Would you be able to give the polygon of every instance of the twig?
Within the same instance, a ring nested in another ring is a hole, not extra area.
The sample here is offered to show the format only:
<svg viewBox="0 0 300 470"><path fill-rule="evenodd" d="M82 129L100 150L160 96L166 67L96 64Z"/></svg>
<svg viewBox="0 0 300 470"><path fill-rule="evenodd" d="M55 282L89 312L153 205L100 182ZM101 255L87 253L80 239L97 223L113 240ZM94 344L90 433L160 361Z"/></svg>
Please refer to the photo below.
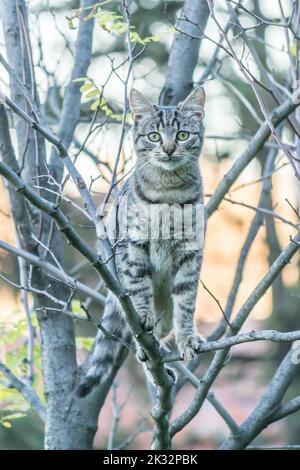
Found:
<svg viewBox="0 0 300 470"><path fill-rule="evenodd" d="M285 342L292 342L300 339L300 331L289 332L285 333L274 330L262 330L260 331L252 331L250 332L228 337L224 339L216 341L210 341L202 343L199 350L199 354L230 348L236 345L245 343L258 341ZM164 357L164 362L170 362L183 360L179 354L169 354Z"/></svg>
<svg viewBox="0 0 300 470"><path fill-rule="evenodd" d="M108 442L107 447L108 450L112 450L116 447L114 445L116 438L116 436L120 419L121 408L118 404L117 399L117 389L118 385L115 381L112 386L112 410L113 414L112 418L112 422L108 438Z"/></svg>
<svg viewBox="0 0 300 470"><path fill-rule="evenodd" d="M284 223L291 226L297 230L298 230L298 225L300 224L296 224L287 219L276 212L263 207L256 207L246 203L240 201L236 201L228 197L224 197L223 200L230 203L234 205L238 205L245 208L253 210L272 217L279 220Z"/></svg>
<svg viewBox="0 0 300 470"><path fill-rule="evenodd" d="M218 209L220 203L232 185L244 169L262 148L271 134L271 130L267 121L265 121L260 127L249 143L246 149L236 161L226 175L225 175L207 204L207 213L210 217L214 211ZM289 99L286 99L283 104L273 110L270 114L270 118L272 121L274 126L278 126L287 116L295 110L299 103L293 102Z"/></svg>
<svg viewBox="0 0 300 470"><path fill-rule="evenodd" d="M244 422L240 425L240 434L237 436L231 436L223 442L219 449L244 449L255 438L257 434L269 424L269 416L273 414L276 410L294 376L299 372L299 362L293 360L293 349L291 348L278 368L269 385L255 409Z"/></svg>
<svg viewBox="0 0 300 470"><path fill-rule="evenodd" d="M6 367L1 361L0 363L0 370L5 376L9 380L10 386L14 388L19 391L30 404L34 410L36 410L43 422L46 420L46 410L44 406L41 402L35 391L28 385L14 375L11 370Z"/></svg>
<svg viewBox="0 0 300 470"><path fill-rule="evenodd" d="M231 342L241 328L256 304L272 284L278 275L298 250L298 246L291 241L274 262L266 274L250 295L240 310L231 326L231 330L223 341L231 340L229 342ZM200 409L214 381L223 367L228 354L228 347L217 351L207 371L198 386L194 399L188 408L172 422L170 431L172 436L178 432L190 422L196 415ZM300 234L299 231L295 238L296 242L300 241ZM205 343L201 346L204 347Z"/></svg>
<svg viewBox="0 0 300 470"><path fill-rule="evenodd" d="M102 277L106 285L116 296L122 305L125 317L133 335L147 355L147 365L150 372L156 385L159 399L156 404L151 413L156 423L157 428L156 439L158 448L169 448L171 445L171 440L169 432L168 414L172 406L171 392L174 383L164 366L157 342L153 335L148 333L143 330L140 322L139 316L135 310L129 295L125 292L119 282L93 250L78 234L61 210L54 204L44 199L23 182L21 178L3 162L0 162L0 173L20 192L34 205L52 217L70 244L84 256L88 259L91 264Z"/></svg>
<svg viewBox="0 0 300 470"><path fill-rule="evenodd" d="M23 258L32 264L47 272L52 274L61 281L65 282L65 275L63 275L61 271L51 264L46 261L40 259L36 256L31 254L24 250L16 248L13 246L1 240L0 241L0 248L5 250L15 255ZM77 289L88 296L92 298L98 302L103 306L105 302L105 297L100 294L93 289L80 282L76 280L71 276L67 275L67 284L73 289Z"/></svg>
<svg viewBox="0 0 300 470"><path fill-rule="evenodd" d="M226 315L224 310L221 305L220 302L215 296L207 287L203 282L201 279L200 281L203 287L209 294L217 304L219 307L225 320L229 327L231 327L230 323Z"/></svg>

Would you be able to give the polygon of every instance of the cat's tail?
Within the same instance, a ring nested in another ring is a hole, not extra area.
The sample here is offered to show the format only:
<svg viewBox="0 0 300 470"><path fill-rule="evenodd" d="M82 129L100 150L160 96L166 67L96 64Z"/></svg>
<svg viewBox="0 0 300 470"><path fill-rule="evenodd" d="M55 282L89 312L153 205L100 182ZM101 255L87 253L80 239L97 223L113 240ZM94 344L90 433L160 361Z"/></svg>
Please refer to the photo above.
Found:
<svg viewBox="0 0 300 470"><path fill-rule="evenodd" d="M121 307L113 294L109 293L106 300L105 310L102 323L101 324L107 333L106 335L103 331L99 330L94 342L93 348L88 369L86 374L77 388L76 393L77 397L85 397L92 391L95 386L105 382L111 374L115 366L122 349L124 349L124 342L131 343L131 334L122 314Z"/></svg>

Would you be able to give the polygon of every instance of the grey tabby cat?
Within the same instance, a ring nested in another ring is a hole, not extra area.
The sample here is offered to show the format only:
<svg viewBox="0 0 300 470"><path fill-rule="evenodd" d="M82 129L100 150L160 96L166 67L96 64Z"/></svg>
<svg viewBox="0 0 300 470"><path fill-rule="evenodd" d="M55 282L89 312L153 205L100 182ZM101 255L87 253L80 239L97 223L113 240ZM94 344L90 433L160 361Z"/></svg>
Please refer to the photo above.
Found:
<svg viewBox="0 0 300 470"><path fill-rule="evenodd" d="M161 236L162 223L160 218L151 222L153 228L157 229L159 224L158 236L153 237L153 232L146 236L142 229L150 223L150 207L162 207L163 215L169 215L173 206L177 208L203 206L202 185L198 162L203 140L203 123L205 96L203 88L199 87L193 91L183 103L176 107L160 107L153 105L137 90L131 89L130 102L134 124L133 131L134 145L137 158L135 170L122 189L121 201L126 198L127 211L120 209L120 199L111 219L111 223L116 222L117 232L111 241L115 247L115 261L118 275L122 285L130 295L143 327L148 331L153 331L158 339L164 338L174 327L176 346L185 360L190 359L198 352L204 338L196 333L194 325L194 314L203 244L203 237L196 237L191 247L189 230L184 230L181 237L176 236L176 230L180 232L182 223L175 227L175 215L170 220L170 236L165 238ZM95 385L107 379L121 349L120 345L99 331L94 344L90 366L87 373L77 390L78 397L87 395ZM133 341L122 312L118 299L110 292L107 298L102 326L116 336L128 342ZM133 229L135 236L121 237L118 231L124 224ZM196 215L192 210L189 222ZM204 231L204 218L200 230Z"/></svg>

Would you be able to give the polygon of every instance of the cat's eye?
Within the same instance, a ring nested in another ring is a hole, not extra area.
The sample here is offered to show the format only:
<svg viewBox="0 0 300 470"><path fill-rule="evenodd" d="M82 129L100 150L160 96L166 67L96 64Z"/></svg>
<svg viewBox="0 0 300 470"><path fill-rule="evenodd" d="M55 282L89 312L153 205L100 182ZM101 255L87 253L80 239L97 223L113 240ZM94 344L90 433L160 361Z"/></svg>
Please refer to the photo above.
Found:
<svg viewBox="0 0 300 470"><path fill-rule="evenodd" d="M160 141L161 138L160 133L156 132L152 132L148 134L148 139L153 142L157 142Z"/></svg>
<svg viewBox="0 0 300 470"><path fill-rule="evenodd" d="M177 140L182 141L184 141L188 139L189 137L189 132L185 131L179 131L176 136Z"/></svg>

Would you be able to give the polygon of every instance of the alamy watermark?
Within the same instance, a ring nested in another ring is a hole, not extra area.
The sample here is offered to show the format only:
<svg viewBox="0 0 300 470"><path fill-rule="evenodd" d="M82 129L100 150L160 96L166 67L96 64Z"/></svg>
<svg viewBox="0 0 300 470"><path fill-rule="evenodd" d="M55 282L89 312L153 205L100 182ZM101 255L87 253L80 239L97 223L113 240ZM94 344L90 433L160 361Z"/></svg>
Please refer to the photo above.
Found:
<svg viewBox="0 0 300 470"><path fill-rule="evenodd" d="M123 195L119 200L117 209L113 209L105 228L97 234L99 239L108 238L112 240L125 240L127 239L135 241L152 240L184 240L187 244L186 249L196 249L204 243L205 221L205 208L203 203L187 204L168 204L164 203L160 204L132 204L131 199ZM106 222L106 216L103 221Z"/></svg>

